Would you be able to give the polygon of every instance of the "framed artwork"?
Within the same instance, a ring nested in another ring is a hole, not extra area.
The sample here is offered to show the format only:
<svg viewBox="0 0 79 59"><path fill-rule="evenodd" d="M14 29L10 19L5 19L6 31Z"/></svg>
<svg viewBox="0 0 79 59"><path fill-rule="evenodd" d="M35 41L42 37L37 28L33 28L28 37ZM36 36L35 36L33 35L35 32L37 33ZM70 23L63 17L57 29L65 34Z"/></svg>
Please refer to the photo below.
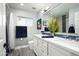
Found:
<svg viewBox="0 0 79 59"><path fill-rule="evenodd" d="M37 22L37 29L40 30L41 30L42 26L42 19L38 19Z"/></svg>

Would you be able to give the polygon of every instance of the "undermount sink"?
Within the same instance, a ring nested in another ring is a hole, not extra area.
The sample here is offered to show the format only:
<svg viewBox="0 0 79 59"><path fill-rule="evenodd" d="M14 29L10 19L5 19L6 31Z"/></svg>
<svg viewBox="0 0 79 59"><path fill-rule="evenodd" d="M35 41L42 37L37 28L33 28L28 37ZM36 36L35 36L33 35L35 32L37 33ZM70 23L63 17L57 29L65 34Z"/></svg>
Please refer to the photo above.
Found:
<svg viewBox="0 0 79 59"><path fill-rule="evenodd" d="M53 38L55 36L50 35L52 36L49 35L47 36L42 36L42 38Z"/></svg>
<svg viewBox="0 0 79 59"><path fill-rule="evenodd" d="M41 30L42 36L40 37L45 38L53 38L54 37L50 32L42 31Z"/></svg>

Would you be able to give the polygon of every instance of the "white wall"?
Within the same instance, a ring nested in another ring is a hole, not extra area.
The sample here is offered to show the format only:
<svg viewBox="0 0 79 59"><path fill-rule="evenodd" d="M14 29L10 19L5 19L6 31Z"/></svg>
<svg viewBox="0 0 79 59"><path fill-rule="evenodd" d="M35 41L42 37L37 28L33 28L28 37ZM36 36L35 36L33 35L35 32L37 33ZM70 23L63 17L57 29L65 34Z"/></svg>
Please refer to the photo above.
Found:
<svg viewBox="0 0 79 59"><path fill-rule="evenodd" d="M6 10L5 3L0 3L0 39L3 39L5 43L6 39Z"/></svg>
<svg viewBox="0 0 79 59"><path fill-rule="evenodd" d="M6 3L6 18L7 22L6 20L7 32L7 37L10 49L11 48L15 47L14 46L14 45L13 41L14 43L13 38L12 40L10 35L12 34L8 34L12 31L8 31L12 28L9 27L10 21L10 9L8 5Z"/></svg>
<svg viewBox="0 0 79 59"><path fill-rule="evenodd" d="M15 27L17 23L18 17L19 16L26 17L33 18L33 27L28 27L28 31L29 33L28 38L23 38L23 40L17 39L16 38L12 40L16 41L14 42L15 46L14 47L20 46L23 45L27 45L29 40L33 39L32 38L31 39L33 33L36 33L36 23L35 23L37 19L36 16L38 14L31 12L17 9L10 8L12 9L10 9L13 14L13 21L14 23L10 25L14 25L13 30L14 28L14 33L11 34L10 32L10 36L15 36ZM31 32L32 34L30 34Z"/></svg>
<svg viewBox="0 0 79 59"><path fill-rule="evenodd" d="M15 27L13 16L14 18L14 15L11 11L9 6L7 4L6 7L6 14L7 24L7 28L8 34L7 32L8 38L8 40L10 49L14 49L15 45L15 36L14 33L15 35L14 30L14 25Z"/></svg>
<svg viewBox="0 0 79 59"><path fill-rule="evenodd" d="M1 45L0 48L0 55L5 56L6 55L6 51L4 47L3 46L5 42L6 44L6 9L5 5L7 4L3 3L0 3L0 40L4 40L2 42L2 44L0 44Z"/></svg>
<svg viewBox="0 0 79 59"><path fill-rule="evenodd" d="M11 49L13 49L15 47L15 43L14 45L15 41L14 38L15 40L15 34L14 29L15 31L14 26L15 28L13 16L14 15L11 11L10 15L10 19L9 23L10 21L9 26L9 32L8 30L9 34L9 44Z"/></svg>
<svg viewBox="0 0 79 59"><path fill-rule="evenodd" d="M2 4L0 4L0 38L2 38L2 27L3 23L2 19L3 21L2 16L2 9L3 11L2 7L3 9Z"/></svg>
<svg viewBox="0 0 79 59"><path fill-rule="evenodd" d="M79 34L79 31L78 31L78 21L77 21L78 20L78 15L77 15L77 12L79 12L79 7L75 7L75 8L69 10L69 27L70 25L73 24L75 28L75 33ZM77 22L77 23L76 23Z"/></svg>
<svg viewBox="0 0 79 59"><path fill-rule="evenodd" d="M79 7L75 7L75 8L69 10L69 27L71 24L75 25L75 12L79 11Z"/></svg>
<svg viewBox="0 0 79 59"><path fill-rule="evenodd" d="M78 10L75 14L75 33L78 34L79 34L79 12Z"/></svg>

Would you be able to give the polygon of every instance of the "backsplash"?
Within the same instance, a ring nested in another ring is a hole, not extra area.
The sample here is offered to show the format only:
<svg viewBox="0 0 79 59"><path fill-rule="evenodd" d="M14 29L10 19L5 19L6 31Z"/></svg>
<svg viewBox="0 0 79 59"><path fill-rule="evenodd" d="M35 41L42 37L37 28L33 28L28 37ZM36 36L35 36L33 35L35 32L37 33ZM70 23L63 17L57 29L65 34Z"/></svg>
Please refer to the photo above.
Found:
<svg viewBox="0 0 79 59"><path fill-rule="evenodd" d="M69 40L74 40L79 41L79 34L75 34L65 33L55 33L55 37L56 36L68 39Z"/></svg>

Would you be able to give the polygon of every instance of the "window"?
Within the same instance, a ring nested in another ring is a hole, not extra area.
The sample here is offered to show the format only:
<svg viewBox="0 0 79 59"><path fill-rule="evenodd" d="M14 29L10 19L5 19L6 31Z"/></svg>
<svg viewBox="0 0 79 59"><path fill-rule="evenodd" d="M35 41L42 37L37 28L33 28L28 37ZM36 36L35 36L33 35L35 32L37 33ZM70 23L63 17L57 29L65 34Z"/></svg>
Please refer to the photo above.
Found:
<svg viewBox="0 0 79 59"><path fill-rule="evenodd" d="M19 18L17 22L17 26L32 26L33 24L33 19L31 18L23 17L19 17Z"/></svg>

